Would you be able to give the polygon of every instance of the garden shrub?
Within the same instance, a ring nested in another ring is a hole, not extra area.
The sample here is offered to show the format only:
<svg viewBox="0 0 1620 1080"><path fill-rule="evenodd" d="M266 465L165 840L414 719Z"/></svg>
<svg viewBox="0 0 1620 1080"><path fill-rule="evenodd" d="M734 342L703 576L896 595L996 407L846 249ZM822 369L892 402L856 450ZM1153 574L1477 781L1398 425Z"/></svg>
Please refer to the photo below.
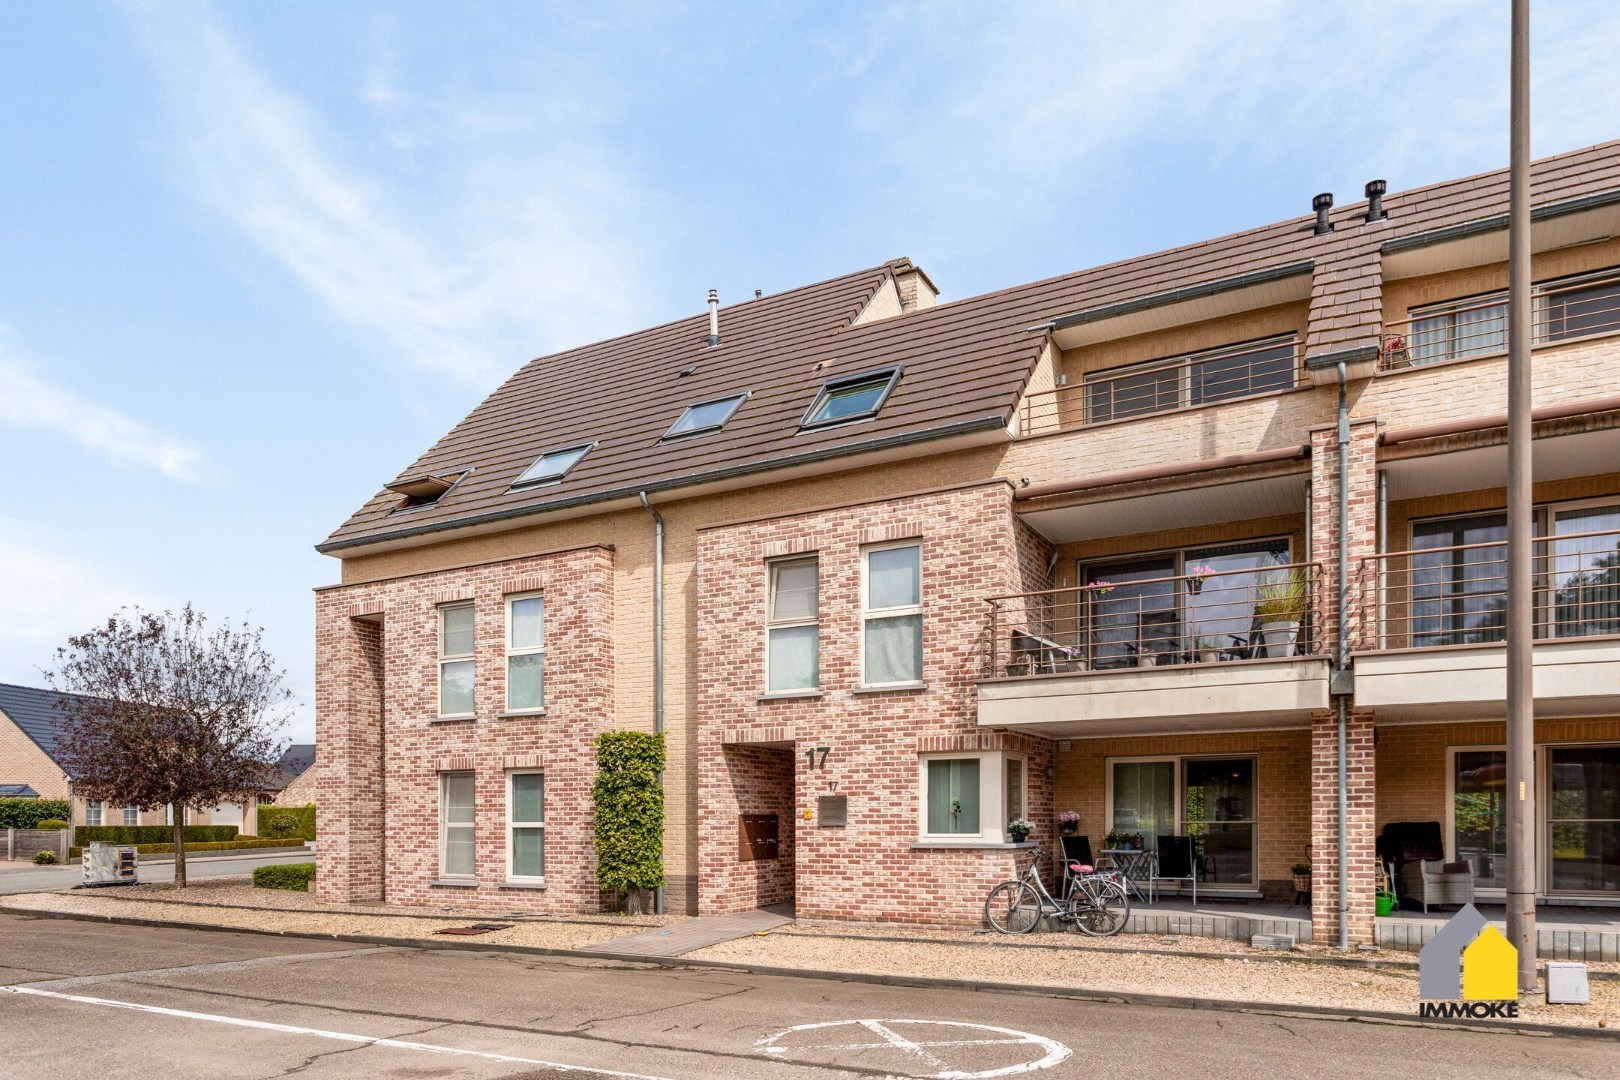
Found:
<svg viewBox="0 0 1620 1080"><path fill-rule="evenodd" d="M283 889L293 891L308 891L316 873L316 865L312 863L300 863L257 867L252 873L253 885L259 888Z"/></svg>
<svg viewBox="0 0 1620 1080"><path fill-rule="evenodd" d="M57 863L58 859L56 853L50 850L39 850L33 857L33 863L40 865L48 865Z"/></svg>
<svg viewBox="0 0 1620 1080"><path fill-rule="evenodd" d="M201 852L222 851L274 847L287 848L292 841L285 839L240 838L232 841L187 843L185 849L188 856ZM132 845L139 854L173 854L173 844L140 844ZM70 848L70 856L77 858L84 848L81 844Z"/></svg>
<svg viewBox="0 0 1620 1080"><path fill-rule="evenodd" d="M173 843L173 825L123 826L97 826L81 826L76 831L75 839L87 844L93 841L129 845ZM183 833L188 849L195 843L214 843L238 840L239 827L234 825L186 825Z"/></svg>
<svg viewBox="0 0 1620 1080"><path fill-rule="evenodd" d="M260 806L259 811L261 823L267 821L266 812L279 816L284 815L292 817L297 823L297 830L289 835L300 836L306 840L312 841L316 839L316 805L312 802L300 807Z"/></svg>
<svg viewBox="0 0 1620 1080"><path fill-rule="evenodd" d="M44 830L59 830L68 828L68 823L66 820L54 818L46 818L35 823L34 828Z"/></svg>
<svg viewBox="0 0 1620 1080"><path fill-rule="evenodd" d="M270 836L281 838L289 837L299 834L301 826L298 819L294 814L280 812L267 814L261 806L260 816L264 829Z"/></svg>
<svg viewBox="0 0 1620 1080"><path fill-rule="evenodd" d="M32 829L40 827L39 822L48 819L66 819L71 815L67 800L8 797L0 799L0 828Z"/></svg>

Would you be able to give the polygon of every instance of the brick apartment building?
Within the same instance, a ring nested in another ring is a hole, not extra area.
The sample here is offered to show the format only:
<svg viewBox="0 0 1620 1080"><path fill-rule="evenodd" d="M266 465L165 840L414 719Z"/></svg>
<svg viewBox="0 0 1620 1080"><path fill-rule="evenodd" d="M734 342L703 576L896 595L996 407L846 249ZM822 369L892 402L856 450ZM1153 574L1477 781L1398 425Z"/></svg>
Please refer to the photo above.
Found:
<svg viewBox="0 0 1620 1080"><path fill-rule="evenodd" d="M1033 844L1010 843L1007 821L1027 816L1050 848L1058 811L1073 809L1096 847L1108 831L1196 837L1200 896L1288 895L1291 865L1314 864L1313 925L1319 940L1338 933L1339 707L1344 706L1349 939L1371 940L1376 834L1387 821L1441 822L1448 859L1469 859L1482 897L1502 887L1506 173L1494 173L1387 196L1152 255L950 303L905 259L530 362L319 546L342 561L341 582L317 594L321 899L474 904L562 912L597 908L590 830L591 740L603 730L664 728L668 737L667 910L711 914L793 899L801 916L977 924L986 888L1027 866ZM1536 691L1542 894L1552 901L1620 898L1620 142L1555 157L1535 165ZM1337 436L1342 391L1349 440Z"/></svg>

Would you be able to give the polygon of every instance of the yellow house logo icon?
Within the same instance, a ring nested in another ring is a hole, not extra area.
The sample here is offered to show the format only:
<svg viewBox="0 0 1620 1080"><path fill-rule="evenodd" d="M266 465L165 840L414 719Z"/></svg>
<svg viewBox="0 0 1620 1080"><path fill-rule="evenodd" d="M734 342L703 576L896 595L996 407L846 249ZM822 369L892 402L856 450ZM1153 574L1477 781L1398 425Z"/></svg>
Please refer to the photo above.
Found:
<svg viewBox="0 0 1620 1080"><path fill-rule="evenodd" d="M1465 906L1421 949L1419 969L1420 1011L1421 1016L1513 1017L1517 1016L1517 949L1471 904Z"/></svg>

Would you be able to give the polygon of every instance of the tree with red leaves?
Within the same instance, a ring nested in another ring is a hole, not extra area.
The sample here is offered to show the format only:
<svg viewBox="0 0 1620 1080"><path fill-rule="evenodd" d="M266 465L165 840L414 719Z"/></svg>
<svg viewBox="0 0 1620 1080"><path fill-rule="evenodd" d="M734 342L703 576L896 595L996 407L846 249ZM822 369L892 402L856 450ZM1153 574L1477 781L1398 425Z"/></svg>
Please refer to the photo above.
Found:
<svg viewBox="0 0 1620 1080"><path fill-rule="evenodd" d="M283 673L262 645L262 630L249 625L210 627L206 617L188 604L177 613L123 609L93 631L72 638L55 653L56 666L45 674L51 688L69 695L56 702L60 762L84 798L149 810L174 806L173 835L176 886L185 888L184 809L204 810L225 801L250 800L267 785L282 748L277 735L291 713Z"/></svg>

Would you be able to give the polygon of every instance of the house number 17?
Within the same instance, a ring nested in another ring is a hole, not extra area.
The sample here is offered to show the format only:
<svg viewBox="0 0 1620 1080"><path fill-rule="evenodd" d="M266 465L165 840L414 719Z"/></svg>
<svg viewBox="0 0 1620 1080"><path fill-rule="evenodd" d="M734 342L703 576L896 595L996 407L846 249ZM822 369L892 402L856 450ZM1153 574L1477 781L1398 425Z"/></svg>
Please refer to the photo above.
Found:
<svg viewBox="0 0 1620 1080"><path fill-rule="evenodd" d="M807 763L810 769L824 768L831 748L825 747L813 747L806 750Z"/></svg>

